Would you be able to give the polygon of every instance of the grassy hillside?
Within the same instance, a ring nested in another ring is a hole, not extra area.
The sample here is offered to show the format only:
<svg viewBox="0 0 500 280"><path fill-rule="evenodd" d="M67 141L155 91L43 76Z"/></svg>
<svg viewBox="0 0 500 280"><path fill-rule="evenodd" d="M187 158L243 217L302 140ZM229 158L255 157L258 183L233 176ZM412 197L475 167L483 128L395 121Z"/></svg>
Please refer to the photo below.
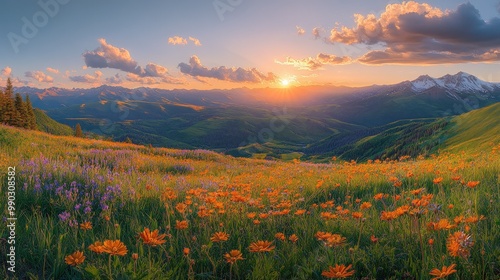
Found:
<svg viewBox="0 0 500 280"><path fill-rule="evenodd" d="M455 264L457 272L451 276L460 279L498 279L500 275L500 200L498 176L500 172L500 146L491 146L476 150L444 155L425 160L377 161L364 164L338 161L328 164L306 163L296 159L289 162L234 158L203 150L187 151L51 135L45 133L0 126L0 169L5 171L1 176L0 200L2 206L7 196L8 166L15 167L16 239L16 278L21 279L321 279L338 265L348 267L347 272L357 279L428 279L430 270ZM8 238L10 232L5 223L0 223L0 238ZM7 279L12 275L3 264L0 268L0 278ZM6 264L6 246L1 246L0 262ZM111 241L121 246L123 254L112 250ZM71 260L80 251L86 259ZM149 235L145 228L159 231Z"/></svg>
<svg viewBox="0 0 500 280"><path fill-rule="evenodd" d="M56 121L51 118L41 110L37 109L34 109L34 111L36 119L38 129L45 132L56 135L65 135L69 136L74 134L74 130L70 127L67 125L62 124Z"/></svg>
<svg viewBox="0 0 500 280"><path fill-rule="evenodd" d="M308 147L306 151L309 158L320 159L327 159L333 156L337 156L346 159L364 160L371 159L396 159L402 156L416 157L420 155L426 156L440 151L448 151L457 152L461 150L481 150L500 143L500 103L496 103L487 107L475 110L458 116L435 119L420 119L395 122L387 125L339 135L335 135Z"/></svg>
<svg viewBox="0 0 500 280"><path fill-rule="evenodd" d="M448 138L444 143L444 149L451 151L468 150L479 150L489 146L493 143L498 143L500 136L500 102L487 107L466 113L462 115L455 117L451 120L452 125L449 129L448 134Z"/></svg>

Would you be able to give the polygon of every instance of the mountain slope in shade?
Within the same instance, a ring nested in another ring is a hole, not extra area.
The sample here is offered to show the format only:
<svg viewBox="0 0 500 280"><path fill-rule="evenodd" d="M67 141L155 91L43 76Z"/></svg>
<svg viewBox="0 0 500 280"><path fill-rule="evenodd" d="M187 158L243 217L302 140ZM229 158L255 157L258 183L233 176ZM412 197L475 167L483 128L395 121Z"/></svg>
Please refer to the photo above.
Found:
<svg viewBox="0 0 500 280"><path fill-rule="evenodd" d="M54 120L45 114L46 113L39 109L34 109L35 116L38 130L49 133L48 134L69 136L74 135L74 131L73 130L70 126L63 124L60 123Z"/></svg>

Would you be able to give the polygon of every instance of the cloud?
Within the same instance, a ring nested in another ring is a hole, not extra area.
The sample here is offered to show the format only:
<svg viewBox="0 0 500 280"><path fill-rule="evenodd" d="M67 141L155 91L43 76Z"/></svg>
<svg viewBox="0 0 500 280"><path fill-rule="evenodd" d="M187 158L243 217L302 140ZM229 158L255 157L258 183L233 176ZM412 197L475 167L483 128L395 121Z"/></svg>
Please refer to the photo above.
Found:
<svg viewBox="0 0 500 280"><path fill-rule="evenodd" d="M85 83L95 84L101 82L102 72L100 71L96 71L95 70L94 75L86 74L82 76L81 75L77 76L69 76L69 79L74 82Z"/></svg>
<svg viewBox="0 0 500 280"><path fill-rule="evenodd" d="M119 48L107 43L105 39L99 39L100 46L94 50L83 54L86 66L92 68L111 68L120 70L137 75L141 77L155 77L164 78L168 77L168 69L160 65L152 63L148 63L144 68L138 65L138 64L131 56L128 50L124 48Z"/></svg>
<svg viewBox="0 0 500 280"><path fill-rule="evenodd" d="M107 84L121 84L123 81L118 73L114 75L114 76L106 78L105 80Z"/></svg>
<svg viewBox="0 0 500 280"><path fill-rule="evenodd" d="M189 40L193 42L195 46L200 46L202 45L199 39L193 37L189 37Z"/></svg>
<svg viewBox="0 0 500 280"><path fill-rule="evenodd" d="M169 37L168 39L168 43L174 45L186 45L188 43L187 40L179 36L175 36L173 37Z"/></svg>
<svg viewBox="0 0 500 280"><path fill-rule="evenodd" d="M51 83L54 81L53 77L47 75L41 71L29 71L25 72L25 77L34 79L35 80L39 82L50 83Z"/></svg>
<svg viewBox="0 0 500 280"><path fill-rule="evenodd" d="M385 46L385 50L371 51L359 58L360 62L368 64L399 63L404 64L454 63L488 61L499 61L498 53L500 49L500 18L496 17L488 21L483 20L475 7L469 3L459 5L456 10L449 10L443 11L428 4L410 1L399 4L387 5L385 11L378 17L372 14L366 15L355 14L355 27L350 28L344 26L332 29L327 41L331 43L378 45Z"/></svg>
<svg viewBox="0 0 500 280"><path fill-rule="evenodd" d="M249 69L245 69L240 67L236 68L228 68L224 66L209 68L202 65L200 59L196 56L192 56L189 61L189 63L180 63L178 66L181 72L185 74L189 75L193 77L201 77L214 78L220 80L235 82L246 82L257 83L267 81L274 81L278 78L272 73L264 74L254 68Z"/></svg>
<svg viewBox="0 0 500 280"><path fill-rule="evenodd" d="M160 82L156 79L152 77L142 77L135 74L129 73L128 72L126 79L127 80L131 82L136 82L136 83L152 85L153 84L159 84Z"/></svg>
<svg viewBox="0 0 500 280"><path fill-rule="evenodd" d="M2 70L2 75L7 76L5 77L11 76L9 75L13 72L12 71L11 67L8 66L6 67Z"/></svg>
<svg viewBox="0 0 500 280"><path fill-rule="evenodd" d="M315 39L319 39L321 36L321 28L317 27L315 27L314 29L313 27L312 33Z"/></svg>
<svg viewBox="0 0 500 280"><path fill-rule="evenodd" d="M168 43L172 45L186 45L188 44L188 40L192 42L195 46L200 46L202 45L199 39L189 36L187 39L179 36L175 36L173 37L169 37L168 39Z"/></svg>
<svg viewBox="0 0 500 280"><path fill-rule="evenodd" d="M50 68L52 67L47 67L46 69L47 71L55 74L59 74L59 70L58 69Z"/></svg>
<svg viewBox="0 0 500 280"><path fill-rule="evenodd" d="M345 56L341 57L329 54L320 53L315 57L310 57L302 59L295 59L288 56L284 62L276 60L275 62L282 65L291 65L301 70L315 70L323 68L324 65L338 65L347 64L352 61L350 57Z"/></svg>
<svg viewBox="0 0 500 280"><path fill-rule="evenodd" d="M300 26L296 26L297 34L299 35L303 35L305 34L305 30L301 27Z"/></svg>

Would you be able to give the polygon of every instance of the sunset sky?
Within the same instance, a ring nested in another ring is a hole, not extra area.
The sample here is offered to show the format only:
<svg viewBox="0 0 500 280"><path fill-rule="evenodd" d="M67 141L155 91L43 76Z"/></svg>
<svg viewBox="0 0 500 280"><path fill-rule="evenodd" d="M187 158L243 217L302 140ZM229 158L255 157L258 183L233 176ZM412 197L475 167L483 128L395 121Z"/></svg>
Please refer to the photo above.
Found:
<svg viewBox="0 0 500 280"><path fill-rule="evenodd" d="M434 77L465 71L487 81L500 82L500 0L402 2L370 0L344 1L319 0L301 1L201 0L163 1L111 0L107 1L47 0L34 1L22 0L1 2L0 49L0 85L4 85L6 78L11 75L17 86L88 88L105 84L135 88L143 86L171 89L176 88L199 89L253 87L280 87L285 79L290 86L327 84L354 86L394 83L415 78L422 74L428 74Z"/></svg>

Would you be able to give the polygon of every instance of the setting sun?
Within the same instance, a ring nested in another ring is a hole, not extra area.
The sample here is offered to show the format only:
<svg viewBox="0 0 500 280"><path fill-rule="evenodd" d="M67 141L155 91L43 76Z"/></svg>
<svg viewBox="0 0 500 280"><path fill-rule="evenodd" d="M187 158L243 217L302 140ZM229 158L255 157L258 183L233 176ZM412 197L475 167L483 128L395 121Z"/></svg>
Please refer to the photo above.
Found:
<svg viewBox="0 0 500 280"><path fill-rule="evenodd" d="M284 87L285 87L289 86L290 82L290 80L286 79L282 79L280 82L280 84Z"/></svg>

